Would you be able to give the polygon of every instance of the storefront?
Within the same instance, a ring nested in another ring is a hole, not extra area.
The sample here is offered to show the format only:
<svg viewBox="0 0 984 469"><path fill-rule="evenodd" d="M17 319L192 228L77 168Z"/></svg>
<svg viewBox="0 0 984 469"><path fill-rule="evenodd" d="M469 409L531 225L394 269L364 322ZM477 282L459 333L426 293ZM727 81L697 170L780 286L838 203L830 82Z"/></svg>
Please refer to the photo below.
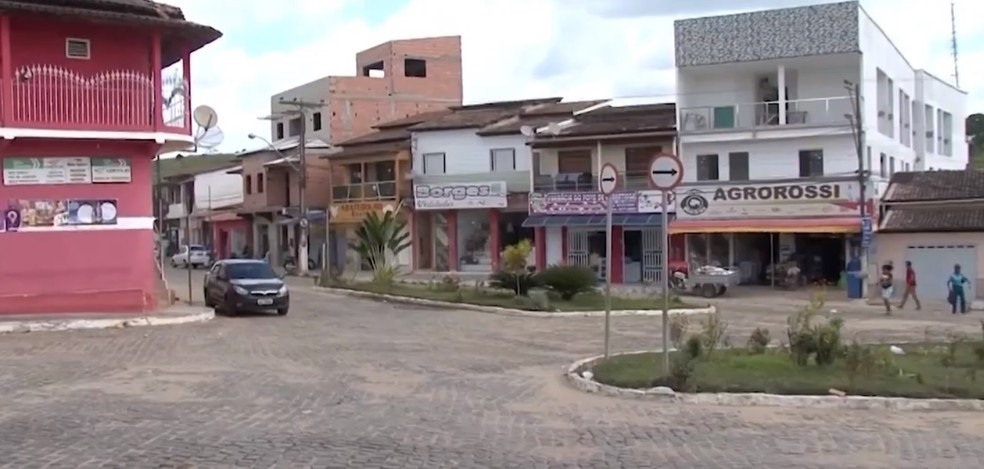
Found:
<svg viewBox="0 0 984 469"><path fill-rule="evenodd" d="M539 270L551 265L581 265L593 269L601 280L606 278L606 208L603 195L596 192L577 193L565 192L561 193L535 193L530 196L529 216L523 225L535 229L536 265ZM612 194L612 232L611 243L613 259L611 277L613 283L659 283L664 250L662 245L660 193L656 191L620 192ZM683 237L670 240L670 262L684 260ZM675 209L671 203L668 212L672 213Z"/></svg>
<svg viewBox="0 0 984 469"><path fill-rule="evenodd" d="M491 272L498 269L501 250L524 239L532 239L532 230L523 228L522 223L527 215L527 206L525 198L518 195L509 195L505 181L487 181L483 182L428 184L414 184L414 210L415 270L442 272Z"/></svg>
<svg viewBox="0 0 984 469"><path fill-rule="evenodd" d="M839 285L848 259L856 254L861 226L858 200L860 196L858 182L851 180L801 181L793 180L781 182L691 186L678 190L679 212L669 228L673 234L686 234L686 256L688 269L709 265L732 268L740 272L741 282L748 285L797 286L816 283Z"/></svg>
<svg viewBox="0 0 984 469"><path fill-rule="evenodd" d="M392 212L399 208L398 203L393 201L383 202L366 201L362 202L336 203L331 205L329 222L330 228L330 261L334 269L340 272L345 270L356 271L368 269L365 260L360 258L357 252L349 248L349 244L356 239L356 230L368 214L375 213L382 217L386 212ZM393 260L396 266L401 267L410 266L411 248L399 253ZM405 212L401 211L397 216L405 216Z"/></svg>

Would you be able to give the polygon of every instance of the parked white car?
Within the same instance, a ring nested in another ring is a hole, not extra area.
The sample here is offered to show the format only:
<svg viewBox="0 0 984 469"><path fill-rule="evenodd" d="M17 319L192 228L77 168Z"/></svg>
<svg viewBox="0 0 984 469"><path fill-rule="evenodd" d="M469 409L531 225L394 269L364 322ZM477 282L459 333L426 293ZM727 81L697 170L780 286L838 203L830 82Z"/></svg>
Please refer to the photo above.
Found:
<svg viewBox="0 0 984 469"><path fill-rule="evenodd" d="M190 264L192 268L201 267L208 267L210 264L210 257L208 251L204 246L198 245L183 245L176 254L171 257L171 263L172 267L186 267Z"/></svg>

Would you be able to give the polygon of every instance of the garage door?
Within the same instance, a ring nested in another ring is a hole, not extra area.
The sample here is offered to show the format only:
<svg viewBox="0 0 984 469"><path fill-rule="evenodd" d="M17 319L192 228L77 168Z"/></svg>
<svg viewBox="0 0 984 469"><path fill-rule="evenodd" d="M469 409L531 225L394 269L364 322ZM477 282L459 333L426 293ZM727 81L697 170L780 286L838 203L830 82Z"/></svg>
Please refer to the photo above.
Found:
<svg viewBox="0 0 984 469"><path fill-rule="evenodd" d="M977 275L977 266L976 247L971 245L914 245L908 247L906 260L911 261L917 274L918 290L921 299L934 300L946 300L948 295L947 280L952 271L955 264L960 264L963 272L973 286ZM904 273L901 266L897 266L896 274L901 280ZM970 292L972 298L977 292Z"/></svg>

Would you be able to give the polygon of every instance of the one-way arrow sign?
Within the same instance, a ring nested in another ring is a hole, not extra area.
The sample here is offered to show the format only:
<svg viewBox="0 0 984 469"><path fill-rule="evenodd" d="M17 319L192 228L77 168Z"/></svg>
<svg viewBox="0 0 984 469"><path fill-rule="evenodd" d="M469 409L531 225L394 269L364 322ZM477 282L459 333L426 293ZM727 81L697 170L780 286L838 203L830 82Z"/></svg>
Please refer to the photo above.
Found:
<svg viewBox="0 0 984 469"><path fill-rule="evenodd" d="M599 180L599 188L602 193L606 195L609 195L614 192L617 186L618 175L615 167L611 164L605 164L601 169Z"/></svg>
<svg viewBox="0 0 984 469"><path fill-rule="evenodd" d="M682 163L676 156L667 154L661 154L654 157L650 164L650 181L653 188L658 190L667 191L674 189L681 182L683 175L683 170Z"/></svg>

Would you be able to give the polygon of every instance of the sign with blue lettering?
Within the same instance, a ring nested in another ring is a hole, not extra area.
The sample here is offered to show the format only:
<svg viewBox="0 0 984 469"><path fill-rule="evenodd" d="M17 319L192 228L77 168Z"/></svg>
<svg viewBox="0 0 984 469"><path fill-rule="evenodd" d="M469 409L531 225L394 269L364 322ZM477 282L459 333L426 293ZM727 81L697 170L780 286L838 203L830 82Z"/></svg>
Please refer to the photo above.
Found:
<svg viewBox="0 0 984 469"><path fill-rule="evenodd" d="M870 247L872 243L873 233L872 218L866 217L861 219L861 244L862 248L866 248Z"/></svg>

